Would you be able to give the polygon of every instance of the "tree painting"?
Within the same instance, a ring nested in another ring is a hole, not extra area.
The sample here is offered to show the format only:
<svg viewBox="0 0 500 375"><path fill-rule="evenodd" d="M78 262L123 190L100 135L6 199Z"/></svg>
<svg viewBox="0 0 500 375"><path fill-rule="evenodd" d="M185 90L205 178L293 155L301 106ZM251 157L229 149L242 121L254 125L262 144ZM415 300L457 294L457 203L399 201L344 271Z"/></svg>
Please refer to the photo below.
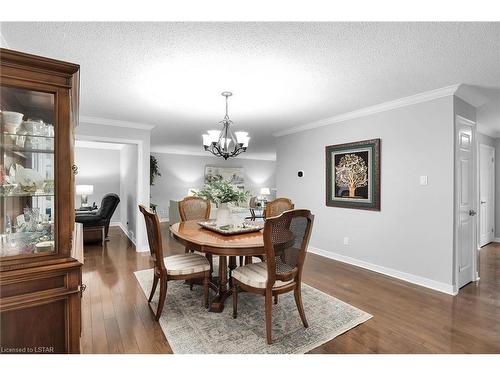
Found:
<svg viewBox="0 0 500 375"><path fill-rule="evenodd" d="M368 180L368 169L364 159L355 154L344 154L341 158L337 165L335 167L335 181L338 187L348 188L349 193L348 198L353 198L357 197L355 193L357 188L367 186Z"/></svg>

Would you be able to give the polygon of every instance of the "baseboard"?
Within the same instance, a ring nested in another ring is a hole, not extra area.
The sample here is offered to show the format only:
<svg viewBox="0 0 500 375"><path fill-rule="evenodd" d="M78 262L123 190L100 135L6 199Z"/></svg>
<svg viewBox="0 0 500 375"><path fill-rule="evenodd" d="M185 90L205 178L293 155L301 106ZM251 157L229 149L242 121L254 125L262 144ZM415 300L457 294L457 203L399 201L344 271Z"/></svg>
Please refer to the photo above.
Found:
<svg viewBox="0 0 500 375"><path fill-rule="evenodd" d="M119 222L110 222L110 226L119 226L122 224Z"/></svg>
<svg viewBox="0 0 500 375"><path fill-rule="evenodd" d="M136 244L135 240L133 240L128 232L128 231L123 225L121 222L116 222L116 226L118 226L129 239L134 245L135 246L137 247Z"/></svg>
<svg viewBox="0 0 500 375"><path fill-rule="evenodd" d="M493 239L493 242L500 243L500 237L497 237Z"/></svg>
<svg viewBox="0 0 500 375"><path fill-rule="evenodd" d="M454 286L439 282L426 278L404 272L399 271L367 262L332 252L309 246L309 252L331 259L356 266L405 281L444 293L452 295L456 295L458 292Z"/></svg>
<svg viewBox="0 0 500 375"><path fill-rule="evenodd" d="M167 218L160 218L160 222L163 223L164 222L168 222L169 220L168 216Z"/></svg>

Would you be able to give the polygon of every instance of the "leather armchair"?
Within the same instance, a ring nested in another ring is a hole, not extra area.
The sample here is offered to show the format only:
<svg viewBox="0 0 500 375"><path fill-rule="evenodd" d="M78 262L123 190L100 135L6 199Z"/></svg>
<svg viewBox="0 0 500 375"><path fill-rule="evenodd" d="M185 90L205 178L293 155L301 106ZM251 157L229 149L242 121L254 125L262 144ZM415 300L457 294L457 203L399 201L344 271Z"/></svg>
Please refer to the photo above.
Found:
<svg viewBox="0 0 500 375"><path fill-rule="evenodd" d="M119 195L112 193L107 193L103 198L99 210L95 213L77 213L75 217L75 221L83 224L84 228L96 227L105 226L105 237L109 236L108 235L109 225L114 212L120 201Z"/></svg>

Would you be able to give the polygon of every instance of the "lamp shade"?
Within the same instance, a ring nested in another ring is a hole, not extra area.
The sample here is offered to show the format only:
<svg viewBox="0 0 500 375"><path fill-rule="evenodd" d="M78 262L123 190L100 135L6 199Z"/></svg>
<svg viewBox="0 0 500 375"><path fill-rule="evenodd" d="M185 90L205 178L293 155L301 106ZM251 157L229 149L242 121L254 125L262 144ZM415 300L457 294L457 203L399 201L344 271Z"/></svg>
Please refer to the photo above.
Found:
<svg viewBox="0 0 500 375"><path fill-rule="evenodd" d="M79 195L92 195L93 193L94 186L92 185L76 185L76 194Z"/></svg>
<svg viewBox="0 0 500 375"><path fill-rule="evenodd" d="M260 195L270 195L270 189L267 187L264 187L260 188Z"/></svg>

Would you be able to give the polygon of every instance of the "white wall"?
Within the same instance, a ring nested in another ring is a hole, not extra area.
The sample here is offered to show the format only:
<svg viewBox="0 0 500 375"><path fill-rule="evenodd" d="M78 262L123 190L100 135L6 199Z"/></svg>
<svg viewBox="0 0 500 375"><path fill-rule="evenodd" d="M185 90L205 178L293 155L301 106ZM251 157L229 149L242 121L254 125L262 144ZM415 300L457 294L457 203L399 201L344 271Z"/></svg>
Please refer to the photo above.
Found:
<svg viewBox="0 0 500 375"><path fill-rule="evenodd" d="M495 227L496 225L495 234L496 239L500 242L500 160L500 138L496 138L495 153L495 193L496 191L495 200L495 205L496 209L495 218Z"/></svg>
<svg viewBox="0 0 500 375"><path fill-rule="evenodd" d="M136 145L137 149L138 159L136 169L138 173L137 178L138 191L137 192L137 202L143 204L148 208L150 197L149 173L150 137L151 131L140 129L120 126L102 125L80 121L79 125L76 129L77 139L93 141L115 142L119 143ZM136 251L149 251L144 220L139 220L140 213L136 205L135 223L136 227L135 233L136 239ZM122 222L125 218L121 217Z"/></svg>
<svg viewBox="0 0 500 375"><path fill-rule="evenodd" d="M243 167L245 175L245 187L253 194L258 195L260 187L267 187L271 188L275 187L275 177L276 161L271 161L244 159L239 158L224 160L220 158L208 156L197 156L158 153L152 153L157 158L162 176L155 179L155 185L151 186L152 202L158 205L158 212L162 218L168 217L168 206L170 200L179 200L186 196L189 188L201 188L204 184L204 173L206 165L212 165L232 167Z"/></svg>
<svg viewBox="0 0 500 375"><path fill-rule="evenodd" d="M308 208L316 215L311 242L311 247L323 250L325 255L355 263L421 284L451 293L453 280L453 206L454 104L453 95L430 101L399 108L331 125L281 137L277 141L277 181L278 195L290 197L298 208ZM325 206L325 146L368 139L381 138L381 212L331 207ZM422 175L428 176L428 186L420 186L418 178ZM305 176L299 180L296 171L305 170ZM350 244L346 246L343 242L344 237L349 237Z"/></svg>
<svg viewBox="0 0 500 375"><path fill-rule="evenodd" d="M94 185L94 194L88 197L88 203L96 202L99 207L103 196L108 193L115 193L120 195L120 150L114 150L83 147L75 147L75 162L78 167L78 173L76 176L76 185L85 184ZM116 222L120 221L120 205L115 211L111 220L112 222ZM81 200L81 196L75 196L75 207L80 207Z"/></svg>
<svg viewBox="0 0 500 375"><path fill-rule="evenodd" d="M137 145L125 145L120 151L119 179L120 183L120 215L122 228L125 229L130 239L134 242L136 242L136 231L137 221L141 219L137 214L138 208L137 188L138 176L138 167L137 169L138 160Z"/></svg>

